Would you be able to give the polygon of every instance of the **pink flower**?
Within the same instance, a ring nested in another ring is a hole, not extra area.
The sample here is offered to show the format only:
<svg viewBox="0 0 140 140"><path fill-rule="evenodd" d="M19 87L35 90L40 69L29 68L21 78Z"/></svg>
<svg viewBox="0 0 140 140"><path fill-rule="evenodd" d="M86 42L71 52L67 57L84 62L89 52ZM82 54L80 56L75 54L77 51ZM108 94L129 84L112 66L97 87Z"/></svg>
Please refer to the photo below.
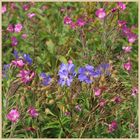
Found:
<svg viewBox="0 0 140 140"><path fill-rule="evenodd" d="M7 28L7 31L12 32L10 33L14 32L14 25L13 24L9 24Z"/></svg>
<svg viewBox="0 0 140 140"><path fill-rule="evenodd" d="M2 8L2 14L4 14L7 10L7 9L6 5L3 5Z"/></svg>
<svg viewBox="0 0 140 140"><path fill-rule="evenodd" d="M124 27L122 26L126 25L127 22L122 20L118 20L118 23L119 27Z"/></svg>
<svg viewBox="0 0 140 140"><path fill-rule="evenodd" d="M75 106L76 111L80 111L79 112L82 110L80 105L79 104Z"/></svg>
<svg viewBox="0 0 140 140"><path fill-rule="evenodd" d="M22 39L26 39L27 38L27 34L22 34Z"/></svg>
<svg viewBox="0 0 140 140"><path fill-rule="evenodd" d="M114 12L118 9L116 8L112 8L111 11Z"/></svg>
<svg viewBox="0 0 140 140"><path fill-rule="evenodd" d="M70 25L71 28L74 29L76 28L76 23L72 22Z"/></svg>
<svg viewBox="0 0 140 140"><path fill-rule="evenodd" d="M22 5L24 6L22 7L24 11L25 11L29 10L30 6L28 4L24 4L26 5Z"/></svg>
<svg viewBox="0 0 140 140"><path fill-rule="evenodd" d="M87 23L81 18L79 18L76 23L77 26L81 27L85 25Z"/></svg>
<svg viewBox="0 0 140 140"><path fill-rule="evenodd" d="M121 10L125 10L126 9L126 5L124 3L120 2L118 2L118 6Z"/></svg>
<svg viewBox="0 0 140 140"><path fill-rule="evenodd" d="M137 37L137 35L133 33L129 33L131 34L128 34L128 37L127 35L129 43L134 43L136 41Z"/></svg>
<svg viewBox="0 0 140 140"><path fill-rule="evenodd" d="M112 121L110 125L109 123L108 131L109 129L109 133L111 133L116 130L118 126L116 121Z"/></svg>
<svg viewBox="0 0 140 140"><path fill-rule="evenodd" d="M99 103L100 107L104 107L106 103L106 100L105 99L101 99Z"/></svg>
<svg viewBox="0 0 140 140"><path fill-rule="evenodd" d="M22 24L19 23L15 25L15 32L19 33L22 29L23 28Z"/></svg>
<svg viewBox="0 0 140 140"><path fill-rule="evenodd" d="M66 16L64 19L64 24L71 24L72 23L72 19L70 17Z"/></svg>
<svg viewBox="0 0 140 140"><path fill-rule="evenodd" d="M131 31L126 25L122 27L122 31L125 36L126 36L131 33Z"/></svg>
<svg viewBox="0 0 140 140"><path fill-rule="evenodd" d="M22 61L24 60L13 60L12 63L12 65L14 65L20 68L21 68L26 64Z"/></svg>
<svg viewBox="0 0 140 140"><path fill-rule="evenodd" d="M39 115L35 108L33 107L29 107L28 111L27 111L31 117L35 118L36 117Z"/></svg>
<svg viewBox="0 0 140 140"><path fill-rule="evenodd" d="M121 98L122 97L116 96L113 101L116 103L120 103L122 101Z"/></svg>
<svg viewBox="0 0 140 140"><path fill-rule="evenodd" d="M128 71L130 71L132 67L132 65L130 61L126 62L128 63L123 64L124 69Z"/></svg>
<svg viewBox="0 0 140 140"><path fill-rule="evenodd" d="M97 13L95 13L98 18L103 19L105 18L106 14L104 9L102 8L99 9L95 12Z"/></svg>
<svg viewBox="0 0 140 140"><path fill-rule="evenodd" d="M35 73L28 70L29 71L25 70L20 70L20 73L16 76L19 77L20 77L22 82L25 83L25 84L29 82L34 78L35 74Z"/></svg>
<svg viewBox="0 0 140 140"><path fill-rule="evenodd" d="M138 94L138 87L133 87L132 90L132 94L130 95L135 96Z"/></svg>
<svg viewBox="0 0 140 140"><path fill-rule="evenodd" d="M11 36L11 41L12 41L11 45L13 46L17 46L18 42L17 38L13 36L12 38Z"/></svg>
<svg viewBox="0 0 140 140"><path fill-rule="evenodd" d="M73 62L71 59L67 62L70 64L74 63Z"/></svg>
<svg viewBox="0 0 140 140"><path fill-rule="evenodd" d="M68 112L63 113L66 115L64 116L70 116L71 114L71 113L67 111Z"/></svg>
<svg viewBox="0 0 140 140"><path fill-rule="evenodd" d="M122 47L122 49L123 49L125 53L130 53L132 51L132 47L130 46L125 46L127 47Z"/></svg>
<svg viewBox="0 0 140 140"><path fill-rule="evenodd" d="M12 3L11 4L11 8L12 10L17 9L18 9L18 8L14 2Z"/></svg>
<svg viewBox="0 0 140 140"><path fill-rule="evenodd" d="M100 96L102 90L100 88L96 88L94 89L95 95L96 96Z"/></svg>
<svg viewBox="0 0 140 140"><path fill-rule="evenodd" d="M27 17L28 15L28 18L33 19L31 18L37 15L34 13L28 13Z"/></svg>
<svg viewBox="0 0 140 140"><path fill-rule="evenodd" d="M12 109L7 115L7 119L11 121L12 122L16 123L18 120L20 116L20 115L17 109Z"/></svg>

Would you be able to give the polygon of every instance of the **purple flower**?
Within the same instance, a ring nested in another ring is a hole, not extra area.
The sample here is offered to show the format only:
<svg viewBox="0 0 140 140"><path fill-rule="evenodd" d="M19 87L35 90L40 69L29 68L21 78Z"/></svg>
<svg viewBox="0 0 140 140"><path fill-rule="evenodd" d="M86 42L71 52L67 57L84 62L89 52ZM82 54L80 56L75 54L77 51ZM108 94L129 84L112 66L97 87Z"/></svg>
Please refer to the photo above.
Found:
<svg viewBox="0 0 140 140"><path fill-rule="evenodd" d="M19 57L19 55L18 51L14 50L14 53L13 54L16 59L20 58Z"/></svg>
<svg viewBox="0 0 140 140"><path fill-rule="evenodd" d="M104 9L102 8L99 9L95 12L97 13L95 13L98 18L103 19L105 18L106 14Z"/></svg>
<svg viewBox="0 0 140 140"><path fill-rule="evenodd" d="M94 91L95 92L95 96L100 96L102 92L103 91L99 88L94 88L93 92Z"/></svg>
<svg viewBox="0 0 140 140"><path fill-rule="evenodd" d="M114 12L118 9L116 8L112 8L111 11Z"/></svg>
<svg viewBox="0 0 140 140"><path fill-rule="evenodd" d="M21 68L26 64L22 61L24 60L14 60L10 63L13 65L17 67Z"/></svg>
<svg viewBox="0 0 140 140"><path fill-rule="evenodd" d="M7 115L7 119L11 121L12 122L16 123L18 120L20 116L20 115L17 109L12 109Z"/></svg>
<svg viewBox="0 0 140 140"><path fill-rule="evenodd" d="M82 27L87 23L81 18L79 18L76 23L77 26Z"/></svg>
<svg viewBox="0 0 140 140"><path fill-rule="evenodd" d="M132 51L132 47L130 46L125 46L127 47L122 47L122 49L123 49L125 53L130 53Z"/></svg>
<svg viewBox="0 0 140 140"><path fill-rule="evenodd" d="M26 62L30 65L32 64L32 59L29 54L23 54L23 57Z"/></svg>
<svg viewBox="0 0 140 140"><path fill-rule="evenodd" d="M112 121L109 125L108 129L109 131L109 133L111 133L116 130L118 126L116 121Z"/></svg>
<svg viewBox="0 0 140 140"><path fill-rule="evenodd" d="M22 24L19 23L15 25L15 29L14 29L16 33L19 33L22 29L23 28Z"/></svg>
<svg viewBox="0 0 140 140"><path fill-rule="evenodd" d="M60 79L59 78L59 83L62 87L63 86L65 85L70 86L73 80L74 76L76 76L75 69L75 68L74 64L61 64L60 69L58 74Z"/></svg>
<svg viewBox="0 0 140 140"><path fill-rule="evenodd" d="M71 114L71 113L67 111L67 112L64 113L65 116L70 116Z"/></svg>
<svg viewBox="0 0 140 140"><path fill-rule="evenodd" d="M125 26L127 22L122 20L118 20L118 24L120 28L121 27Z"/></svg>
<svg viewBox="0 0 140 140"><path fill-rule="evenodd" d="M131 96L132 94L132 96L136 96L138 93L138 87L133 87L132 90Z"/></svg>
<svg viewBox="0 0 140 140"><path fill-rule="evenodd" d="M29 107L28 111L27 111L32 118L36 118L39 114L38 113L34 107Z"/></svg>
<svg viewBox="0 0 140 140"><path fill-rule="evenodd" d="M110 69L109 71L110 67L111 66L107 63L108 64L105 63L100 64L96 69L97 73L97 76L103 74L110 75Z"/></svg>
<svg viewBox="0 0 140 140"><path fill-rule="evenodd" d="M118 2L118 6L121 10L125 10L126 9L126 5L124 3L120 2Z"/></svg>
<svg viewBox="0 0 140 140"><path fill-rule="evenodd" d="M99 107L104 107L106 103L106 100L104 99L100 99L99 105L101 106Z"/></svg>
<svg viewBox="0 0 140 140"><path fill-rule="evenodd" d="M27 15L29 19L33 19L31 18L37 15L34 13L28 13Z"/></svg>
<svg viewBox="0 0 140 140"><path fill-rule="evenodd" d="M13 46L17 46L18 42L17 38L14 36L12 38L11 36L11 41L12 41L11 45Z"/></svg>
<svg viewBox="0 0 140 140"><path fill-rule="evenodd" d="M10 67L10 64L4 64L2 72L2 77L8 79L7 74L8 71Z"/></svg>
<svg viewBox="0 0 140 140"><path fill-rule="evenodd" d="M27 38L27 34L22 34L22 39L26 39Z"/></svg>
<svg viewBox="0 0 140 140"><path fill-rule="evenodd" d="M14 25L13 24L9 24L7 28L7 32L8 31L12 33L14 32Z"/></svg>
<svg viewBox="0 0 140 140"><path fill-rule="evenodd" d="M29 10L30 6L28 4L24 4L26 5L22 5L24 6L22 7L24 11L25 11Z"/></svg>
<svg viewBox="0 0 140 140"><path fill-rule="evenodd" d="M2 14L4 14L7 10L6 4L2 6Z"/></svg>
<svg viewBox="0 0 140 140"><path fill-rule="evenodd" d="M75 29L76 27L76 23L72 22L70 25L71 29Z"/></svg>
<svg viewBox="0 0 140 140"><path fill-rule="evenodd" d="M12 10L18 9L18 8L14 2L12 2L11 5L10 5Z"/></svg>
<svg viewBox="0 0 140 140"><path fill-rule="evenodd" d="M75 106L76 111L80 112L82 110L80 105L79 104Z"/></svg>
<svg viewBox="0 0 140 140"><path fill-rule="evenodd" d="M128 41L130 43L134 43L136 41L137 37L137 35L133 33L131 33L127 35Z"/></svg>
<svg viewBox="0 0 140 140"><path fill-rule="evenodd" d="M120 96L115 96L117 97L114 97L113 101L116 103L120 103L122 100Z"/></svg>
<svg viewBox="0 0 140 140"><path fill-rule="evenodd" d="M93 77L95 76L94 73L95 75L94 71L94 67L89 65L87 65L84 67L79 68L78 74L79 72L78 78L80 81L85 82L89 84L93 82Z"/></svg>
<svg viewBox="0 0 140 140"><path fill-rule="evenodd" d="M129 60L128 62L123 64L124 69L128 71L130 71L132 68L132 64Z"/></svg>
<svg viewBox="0 0 140 140"><path fill-rule="evenodd" d="M49 85L51 81L51 77L48 75L45 74L47 73L41 73L40 75L42 82L43 85L45 86Z"/></svg>
<svg viewBox="0 0 140 140"><path fill-rule="evenodd" d="M70 17L66 16L64 19L64 24L68 24L68 25L72 23L72 19Z"/></svg>
<svg viewBox="0 0 140 140"><path fill-rule="evenodd" d="M131 33L131 31L125 24L122 28L122 33L126 36Z"/></svg>
<svg viewBox="0 0 140 140"><path fill-rule="evenodd" d="M36 72L32 72L29 70L20 70L19 75L18 73L17 77L20 77L21 81L26 84L27 83L31 81L32 81L33 77L34 79L35 73Z"/></svg>

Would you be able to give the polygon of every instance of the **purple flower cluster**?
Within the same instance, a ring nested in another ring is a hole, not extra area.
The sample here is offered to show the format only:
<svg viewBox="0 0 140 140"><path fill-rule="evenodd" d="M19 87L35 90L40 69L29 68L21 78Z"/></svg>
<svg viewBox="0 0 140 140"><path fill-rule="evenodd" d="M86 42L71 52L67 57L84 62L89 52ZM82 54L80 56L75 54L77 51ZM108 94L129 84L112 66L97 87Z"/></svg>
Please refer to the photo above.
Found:
<svg viewBox="0 0 140 140"><path fill-rule="evenodd" d="M84 82L90 84L95 80L93 79L99 77L103 74L107 74L108 75L110 74L109 69L110 65L108 64L102 64L100 65L96 68L94 68L94 67L90 65L86 65L85 67L80 67L78 71L78 77L79 81ZM70 63L66 64L61 64L59 72L59 83L62 87L63 86L65 85L70 86L73 80L73 79L76 75L75 71L75 67L74 64Z"/></svg>
<svg viewBox="0 0 140 140"><path fill-rule="evenodd" d="M64 24L69 25L70 25L71 29L76 29L78 27L83 27L88 23L94 21L90 18L91 19L87 19L87 17L85 15L81 17L76 20L76 22L72 22L74 21L68 16L64 17Z"/></svg>
<svg viewBox="0 0 140 140"><path fill-rule="evenodd" d="M33 61L29 54L24 54L17 52L19 51L14 50L14 53L13 54L16 59L20 59L19 58L23 59L24 62L30 65L34 62Z"/></svg>
<svg viewBox="0 0 140 140"><path fill-rule="evenodd" d="M45 74L47 73L42 73L41 72L40 77L42 81L42 84L45 86L49 85L51 81L51 77L48 75Z"/></svg>

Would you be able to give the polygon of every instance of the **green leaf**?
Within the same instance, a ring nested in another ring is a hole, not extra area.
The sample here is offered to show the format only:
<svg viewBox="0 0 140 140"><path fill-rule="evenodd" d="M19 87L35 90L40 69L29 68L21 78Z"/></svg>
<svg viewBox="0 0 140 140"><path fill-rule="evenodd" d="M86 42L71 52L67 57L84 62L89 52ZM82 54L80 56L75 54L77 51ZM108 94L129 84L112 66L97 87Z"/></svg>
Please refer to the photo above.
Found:
<svg viewBox="0 0 140 140"><path fill-rule="evenodd" d="M67 60L64 56L60 55L58 55L57 58L60 62L67 64Z"/></svg>
<svg viewBox="0 0 140 140"><path fill-rule="evenodd" d="M48 40L50 41L46 41L47 48L50 53L53 54L55 53L55 46L53 42L51 41L53 40Z"/></svg>

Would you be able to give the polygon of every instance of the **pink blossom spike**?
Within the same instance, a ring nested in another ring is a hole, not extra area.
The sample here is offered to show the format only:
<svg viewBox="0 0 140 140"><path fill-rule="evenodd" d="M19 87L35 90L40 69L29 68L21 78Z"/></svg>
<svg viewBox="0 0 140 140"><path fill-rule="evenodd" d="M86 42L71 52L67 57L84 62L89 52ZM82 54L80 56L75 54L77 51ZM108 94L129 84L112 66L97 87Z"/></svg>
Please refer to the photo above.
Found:
<svg viewBox="0 0 140 140"><path fill-rule="evenodd" d="M106 14L105 10L102 8L99 9L95 12L97 13L95 13L98 18L103 19L105 18Z"/></svg>
<svg viewBox="0 0 140 140"><path fill-rule="evenodd" d="M20 116L20 115L17 109L12 109L7 115L7 119L11 121L12 122L16 123L18 120Z"/></svg>
<svg viewBox="0 0 140 140"><path fill-rule="evenodd" d="M19 23L15 25L15 29L14 29L16 33L22 32L21 31L23 27L22 24Z"/></svg>
<svg viewBox="0 0 140 140"><path fill-rule="evenodd" d="M32 118L36 118L39 114L38 113L34 107L29 107L28 111L27 111Z"/></svg>
<svg viewBox="0 0 140 140"><path fill-rule="evenodd" d="M3 5L2 8L2 14L4 14L7 10L7 9L6 5Z"/></svg>

